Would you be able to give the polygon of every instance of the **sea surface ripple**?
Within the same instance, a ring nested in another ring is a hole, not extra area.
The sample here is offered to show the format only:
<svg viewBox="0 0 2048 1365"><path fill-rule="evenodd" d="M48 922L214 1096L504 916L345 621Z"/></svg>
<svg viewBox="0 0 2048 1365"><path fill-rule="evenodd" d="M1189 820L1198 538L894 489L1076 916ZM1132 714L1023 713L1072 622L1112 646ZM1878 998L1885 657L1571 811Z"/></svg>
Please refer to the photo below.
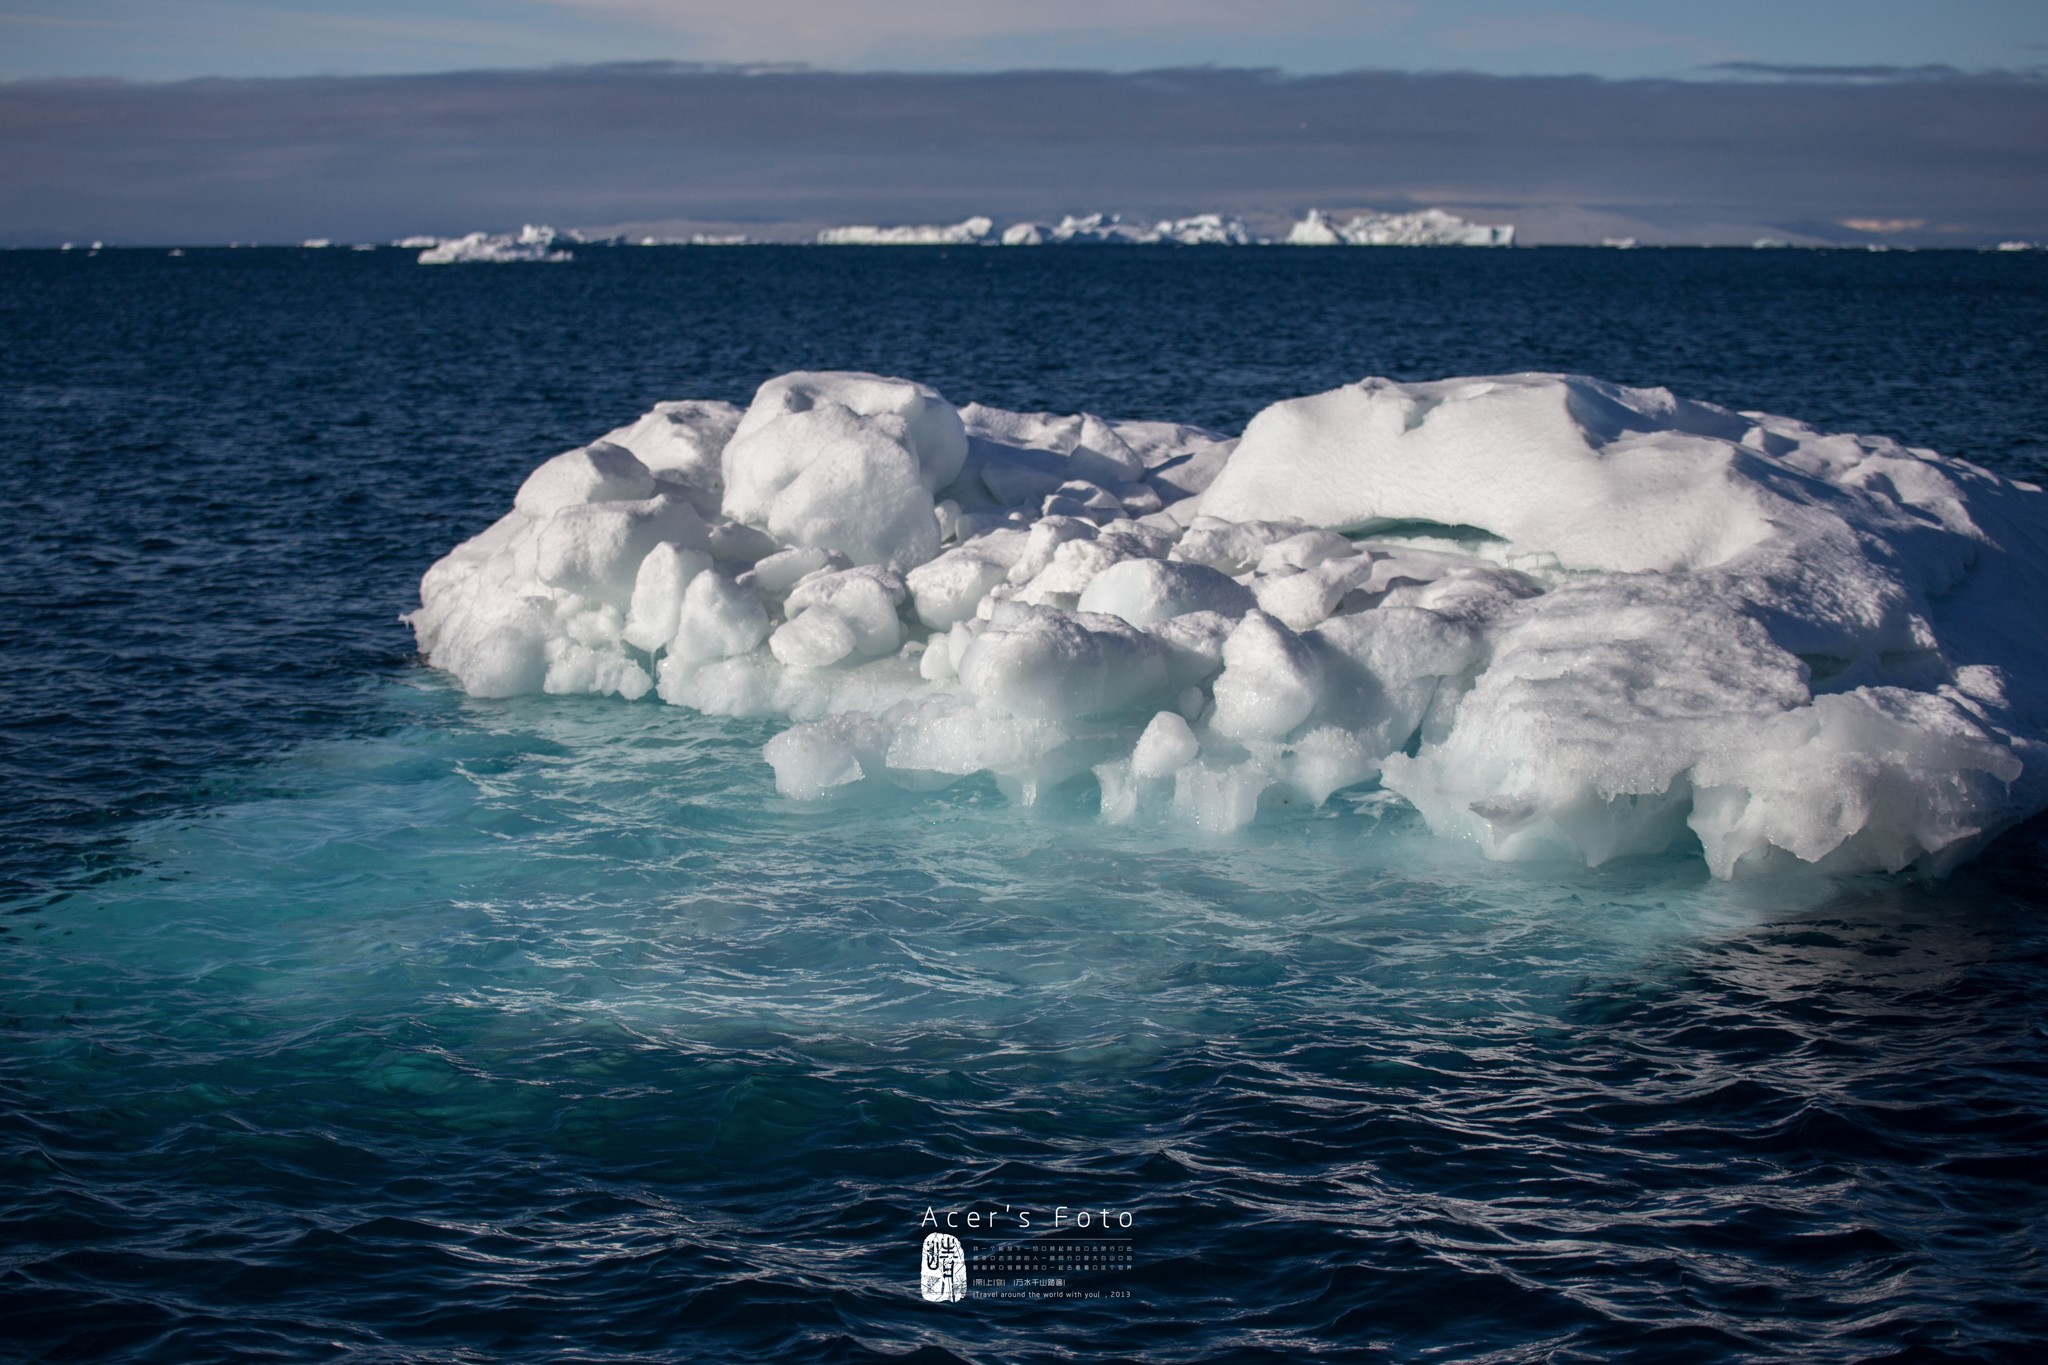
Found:
<svg viewBox="0 0 2048 1365"><path fill-rule="evenodd" d="M594 698L473 701L419 666L397 620L426 564L494 517L526 469L670 396L732 397L793 367L871 368L926 379L956 400L1237 426L1263 403L1355 378L1563 368L1908 439L2027 477L2048 472L2048 259L1956 253L594 250L567 266L419 270L400 252L0 253L0 449L10 493L0 616L0 1355L27 1359L475 1361L2040 1360L2048 1325L2048 827L2023 827L1949 881L1814 878L1715 884L1685 857L1581 868L1489 865L1370 790L1315 810L1275 809L1230 841L1098 825L1084 790L1020 812L985 782L820 810L776 799L758 725ZM1074 1281L1103 1297L923 1303L915 1277L924 1210L1130 1211L1133 1269Z"/></svg>

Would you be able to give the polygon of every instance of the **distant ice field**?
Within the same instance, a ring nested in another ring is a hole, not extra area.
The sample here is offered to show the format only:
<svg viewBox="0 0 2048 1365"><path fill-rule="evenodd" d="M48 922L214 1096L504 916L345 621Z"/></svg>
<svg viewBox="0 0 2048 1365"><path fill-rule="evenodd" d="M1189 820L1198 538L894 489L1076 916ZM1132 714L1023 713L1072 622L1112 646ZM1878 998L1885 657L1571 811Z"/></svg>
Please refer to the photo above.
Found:
<svg viewBox="0 0 2048 1365"><path fill-rule="evenodd" d="M499 517L532 469L674 396L744 402L769 375L830 368L899 373L1005 409L1185 421L1234 432L1268 403L1378 375L1581 372L1929 447L2020 479L2044 473L2043 263L2027 257L1700 252L1292 253L710 252L584 249L545 270L421 271L406 252L0 253L0 445L13 495L0 631L6 669L0 981L0 1337L32 1357L703 1360L1406 1359L2025 1359L2043 1318L2048 844L2032 822L1942 880L1813 872L1717 880L1696 851L1493 863L1364 783L1315 806L1273 795L1243 829L1193 840L1161 810L1106 825L1087 781L1019 807L989 775L822 805L785 799L761 750L788 723L603 696L471 697L419 659L399 617L431 562ZM922 1210L998 1205L1133 1210L1128 1300L924 1303L915 1276Z"/></svg>

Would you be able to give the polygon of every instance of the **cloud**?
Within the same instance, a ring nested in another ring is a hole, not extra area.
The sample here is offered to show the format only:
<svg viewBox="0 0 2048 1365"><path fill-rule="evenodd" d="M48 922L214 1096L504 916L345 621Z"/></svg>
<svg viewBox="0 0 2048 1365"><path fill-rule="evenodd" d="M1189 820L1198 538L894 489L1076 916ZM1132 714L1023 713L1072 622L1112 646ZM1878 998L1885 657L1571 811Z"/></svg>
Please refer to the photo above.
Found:
<svg viewBox="0 0 2048 1365"><path fill-rule="evenodd" d="M1106 208L1136 214L1442 204L1511 219L1524 208L1558 224L1620 215L1688 240L1709 225L1835 225L1846 219L1921 219L1957 230L1901 232L1902 241L2048 237L2048 180L2037 130L2048 120L2048 82L2017 78L1940 81L1644 81L1374 72L1295 78L1256 70L1046 71L918 75L646 64L390 77L0 84L0 237L16 242L367 239L548 221L569 225L676 219L745 223L792 234L832 221L944 221L980 211L1007 218Z"/></svg>
<svg viewBox="0 0 2048 1365"><path fill-rule="evenodd" d="M1884 83L1981 80L1997 83L2043 79L2039 70L2014 71L2004 70L1969 72L1946 64L1898 65L1803 65L1734 60L1711 63L1702 68L1702 74L1738 79L1814 83Z"/></svg>

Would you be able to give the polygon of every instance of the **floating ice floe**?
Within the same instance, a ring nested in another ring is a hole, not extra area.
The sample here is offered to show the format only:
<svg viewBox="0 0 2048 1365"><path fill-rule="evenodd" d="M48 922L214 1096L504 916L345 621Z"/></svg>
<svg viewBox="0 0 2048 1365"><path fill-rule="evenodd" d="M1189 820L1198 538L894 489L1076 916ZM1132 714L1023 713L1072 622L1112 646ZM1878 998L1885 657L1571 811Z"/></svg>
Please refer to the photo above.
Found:
<svg viewBox="0 0 2048 1365"><path fill-rule="evenodd" d="M950 225L873 226L858 225L829 228L819 232L816 241L822 245L973 245L991 240L994 230L994 222L986 217L975 216Z"/></svg>
<svg viewBox="0 0 2048 1365"><path fill-rule="evenodd" d="M475 232L459 238L446 239L421 252L417 262L424 265L472 263L566 262L572 259L574 253L554 246L558 236L553 229L545 226L525 225L517 235Z"/></svg>
<svg viewBox="0 0 2048 1365"><path fill-rule="evenodd" d="M1516 229L1511 225L1475 224L1446 211L1434 208L1411 213L1356 215L1342 224L1314 209L1292 227L1284 240L1290 246L1443 246L1512 247Z"/></svg>
<svg viewBox="0 0 2048 1365"><path fill-rule="evenodd" d="M1929 451L1579 377L1531 374L1407 384L1374 379L1264 409L1237 440L1189 426L955 406L925 385L871 375L800 372L768 381L745 411L718 401L673 402L533 471L505 517L430 569L412 623L425 656L475 696L595 692L793 722L765 748L783 794L815 801L882 785L924 790L984 771L1020 803L1071 780L1099 786L1102 817L1234 830L1266 801L1321 802L1339 789L1376 782L1415 805L1432 828L1507 859L1566 855L1590 863L1695 843L1717 876L1805 862L1833 871L1948 867L2048 801L2048 496Z"/></svg>

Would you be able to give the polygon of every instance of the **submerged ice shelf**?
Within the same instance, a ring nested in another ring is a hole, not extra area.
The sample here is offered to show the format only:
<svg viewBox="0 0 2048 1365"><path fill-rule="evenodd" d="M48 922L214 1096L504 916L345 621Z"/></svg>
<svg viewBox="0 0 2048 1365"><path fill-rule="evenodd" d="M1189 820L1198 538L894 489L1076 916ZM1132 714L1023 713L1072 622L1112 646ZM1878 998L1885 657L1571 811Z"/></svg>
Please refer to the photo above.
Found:
<svg viewBox="0 0 2048 1365"><path fill-rule="evenodd" d="M1528 374L1410 384L1374 379L1266 408L1236 440L1190 426L957 407L925 385L873 375L799 372L764 383L750 406L677 401L533 471L505 517L430 569L412 623L425 656L475 696L593 692L794 722L765 749L785 796L816 801L879 785L927 789L986 771L1018 802L1073 779L1097 783L1105 820L1172 818L1217 831L1249 824L1263 799L1319 803L1340 789L1376 781L1416 806L1432 828L1507 859L1567 855L1592 863L1696 840L1717 876L1807 862L1831 870L1945 869L2048 803L2048 496L1936 453L1571 375Z"/></svg>

